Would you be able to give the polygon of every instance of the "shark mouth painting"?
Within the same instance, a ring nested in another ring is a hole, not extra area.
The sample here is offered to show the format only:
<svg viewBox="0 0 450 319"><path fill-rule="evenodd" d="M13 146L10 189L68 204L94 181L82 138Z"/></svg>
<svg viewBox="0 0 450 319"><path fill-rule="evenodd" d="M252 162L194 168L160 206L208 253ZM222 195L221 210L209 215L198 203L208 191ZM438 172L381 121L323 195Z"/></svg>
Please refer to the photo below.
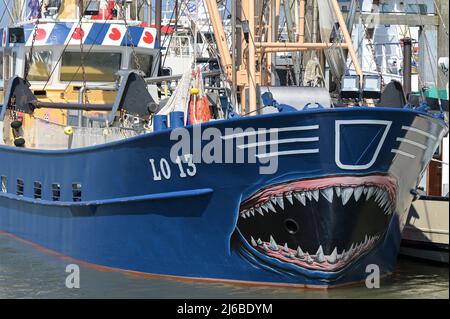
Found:
<svg viewBox="0 0 450 319"><path fill-rule="evenodd" d="M270 259L275 259L280 262L305 269L327 272L338 272L374 248L384 237L395 211L397 194L397 183L391 176L371 175L369 176L339 176L308 180L293 181L269 187L259 191L241 204L237 230L251 248L250 252L262 254Z"/></svg>

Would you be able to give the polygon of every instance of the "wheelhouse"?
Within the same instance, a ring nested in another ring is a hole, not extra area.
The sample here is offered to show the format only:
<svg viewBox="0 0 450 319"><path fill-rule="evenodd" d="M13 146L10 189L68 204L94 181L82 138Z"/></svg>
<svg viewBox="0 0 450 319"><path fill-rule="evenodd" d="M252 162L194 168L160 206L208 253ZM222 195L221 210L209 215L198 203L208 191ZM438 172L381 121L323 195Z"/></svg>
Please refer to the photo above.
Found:
<svg viewBox="0 0 450 319"><path fill-rule="evenodd" d="M44 147L55 148L50 138L44 144L35 142L36 130L48 131L49 136L52 129L61 133L66 126L98 128L104 128L104 123L110 111L90 110L72 110L54 107L54 106L75 103L81 104L112 105L118 95L118 86L124 73L134 69L144 77L154 77L158 75L160 59L160 51L157 41L156 29L143 26L136 23L128 25L124 23L106 21L82 23L78 21L47 21L43 23L32 23L0 30L3 37L0 49L0 97L3 101L10 80L17 76L26 79L30 85L31 92L43 103L53 104L53 107L41 107L35 110L32 115L18 112L3 112L7 118L1 120L5 123L13 123L17 120L21 122L21 137L29 147ZM12 137L7 127L0 128L0 136L6 145L16 145L22 141ZM157 89L147 86L155 101L159 101Z"/></svg>

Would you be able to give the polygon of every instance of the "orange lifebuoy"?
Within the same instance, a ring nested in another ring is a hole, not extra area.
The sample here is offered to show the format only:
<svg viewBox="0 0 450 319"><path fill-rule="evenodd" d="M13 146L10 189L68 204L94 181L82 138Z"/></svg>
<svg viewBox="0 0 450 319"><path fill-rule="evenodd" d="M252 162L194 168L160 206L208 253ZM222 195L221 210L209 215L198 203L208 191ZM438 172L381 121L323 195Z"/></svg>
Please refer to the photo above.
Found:
<svg viewBox="0 0 450 319"><path fill-rule="evenodd" d="M208 98L205 96L196 96L192 95L190 100L189 109L189 124L198 124L208 122L212 119L211 111L209 105Z"/></svg>

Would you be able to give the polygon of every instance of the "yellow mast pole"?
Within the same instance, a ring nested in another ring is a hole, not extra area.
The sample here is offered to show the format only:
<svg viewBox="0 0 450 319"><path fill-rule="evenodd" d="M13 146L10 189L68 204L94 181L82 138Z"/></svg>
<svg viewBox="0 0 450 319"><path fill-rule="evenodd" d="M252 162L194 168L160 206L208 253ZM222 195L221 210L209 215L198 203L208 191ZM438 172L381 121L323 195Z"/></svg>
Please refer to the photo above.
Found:
<svg viewBox="0 0 450 319"><path fill-rule="evenodd" d="M330 0L334 11L338 20L339 25L342 32L350 55L357 74L360 78L362 85L363 77L363 72L356 53L355 48L354 50L352 39L348 30L338 2L337 0Z"/></svg>
<svg viewBox="0 0 450 319"><path fill-rule="evenodd" d="M232 82L232 58L228 46L228 44L223 25L221 19L217 4L215 0L205 0L216 38L217 45L220 55L221 62L224 69L226 78L228 82Z"/></svg>
<svg viewBox="0 0 450 319"><path fill-rule="evenodd" d="M272 58L272 54L266 54L266 70L267 70L263 81L263 78L262 81L264 85L268 85L271 81L272 73L272 66L273 62ZM267 38L270 42L272 38L273 27L272 29L273 18L274 13L270 4L269 6L269 12L267 30Z"/></svg>
<svg viewBox="0 0 450 319"><path fill-rule="evenodd" d="M306 1L304 0L300 0L300 6L299 11L300 9L299 20L299 43L304 43L305 41L305 24L306 6Z"/></svg>

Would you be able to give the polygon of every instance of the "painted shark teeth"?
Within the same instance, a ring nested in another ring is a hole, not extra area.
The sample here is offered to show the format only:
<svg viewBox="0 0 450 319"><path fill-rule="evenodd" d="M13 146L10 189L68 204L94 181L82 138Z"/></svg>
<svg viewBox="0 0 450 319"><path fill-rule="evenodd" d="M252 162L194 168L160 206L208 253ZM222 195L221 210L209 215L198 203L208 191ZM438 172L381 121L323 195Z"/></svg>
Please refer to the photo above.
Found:
<svg viewBox="0 0 450 319"><path fill-rule="evenodd" d="M334 193L333 188L328 188L321 190L321 193L324 198L326 198L329 203L333 203L333 201Z"/></svg>
<svg viewBox="0 0 450 319"><path fill-rule="evenodd" d="M257 207L256 210L260 215L264 216L263 210L262 207Z"/></svg>
<svg viewBox="0 0 450 319"><path fill-rule="evenodd" d="M318 249L318 251L316 253L316 262L321 263L325 262L325 259L323 249L321 245Z"/></svg>
<svg viewBox="0 0 450 319"><path fill-rule="evenodd" d="M354 191L354 197L356 202L358 202L361 197L362 193L363 195L364 187L360 186L361 187L357 187Z"/></svg>
<svg viewBox="0 0 450 319"><path fill-rule="evenodd" d="M321 244L314 255L303 251L301 247L298 245L296 251L291 250L286 242L283 246L279 246L273 236L270 236L269 242L263 242L259 237L257 241L252 237L250 237L250 244L256 249L265 251L266 253L275 258L279 258L286 262L286 257L294 263L302 263L317 267L328 267L337 268L353 260L365 252L370 250L378 239L380 239L380 235L372 235L370 236L366 234L363 240L351 243L350 247L345 248L340 255L338 252L338 247L335 247L329 255L326 254Z"/></svg>
<svg viewBox="0 0 450 319"><path fill-rule="evenodd" d="M306 206L306 198L305 193L294 193L294 197L304 206Z"/></svg>
<svg viewBox="0 0 450 319"><path fill-rule="evenodd" d="M276 196L272 196L270 199L271 203L275 205L277 205L277 197Z"/></svg>
<svg viewBox="0 0 450 319"><path fill-rule="evenodd" d="M296 254L296 257L299 258L303 259L305 255L300 246L298 246Z"/></svg>
<svg viewBox="0 0 450 319"><path fill-rule="evenodd" d="M269 248L274 251L278 251L279 249L279 248L276 242L275 243L275 239L271 236L270 237L270 243Z"/></svg>
<svg viewBox="0 0 450 319"><path fill-rule="evenodd" d="M330 264L335 264L337 261L338 259L337 246L333 251L331 255L330 256L329 255L327 259Z"/></svg>
<svg viewBox="0 0 450 319"><path fill-rule="evenodd" d="M350 199L353 194L354 189L349 187L350 188L344 188L342 191L342 202L343 206L344 206L348 203Z"/></svg>
<svg viewBox="0 0 450 319"><path fill-rule="evenodd" d="M376 188L374 187L369 187L367 193L366 197L366 201L367 201L375 194L376 190Z"/></svg>
<svg viewBox="0 0 450 319"><path fill-rule="evenodd" d="M320 189L308 190L289 192L282 195L274 195L264 202L240 211L240 217L245 219L254 217L258 215L265 216L266 213L280 213L283 211L292 209L292 206L300 205L307 206L308 202L320 202L320 195L331 204L334 204L336 199L340 199L343 206L349 204L351 200L357 203L370 200L374 202L383 210L385 215L392 215L395 211L395 205L391 198L389 191L383 188L370 185L363 185L355 187L349 187L337 186ZM290 205L286 205L289 201Z"/></svg>
<svg viewBox="0 0 450 319"><path fill-rule="evenodd" d="M260 206L266 214L267 212L268 214L269 210L268 205L267 204L263 204Z"/></svg>
<svg viewBox="0 0 450 319"><path fill-rule="evenodd" d="M307 198L308 198L309 201L313 200L312 199L312 192L308 191L305 192Z"/></svg>
<svg viewBox="0 0 450 319"><path fill-rule="evenodd" d="M334 187L337 197L341 197L341 187Z"/></svg>
<svg viewBox="0 0 450 319"><path fill-rule="evenodd" d="M316 202L319 202L319 198L320 192L319 190L314 190L310 193L312 193L312 196Z"/></svg>
<svg viewBox="0 0 450 319"><path fill-rule="evenodd" d="M267 202L267 208L268 206L269 210L275 213L276 213L276 211L274 207L270 201Z"/></svg>
<svg viewBox="0 0 450 319"><path fill-rule="evenodd" d="M291 205L294 205L293 196L291 192L290 194L286 194L285 197L287 198Z"/></svg>
<svg viewBox="0 0 450 319"><path fill-rule="evenodd" d="M276 197L276 201L279 207L280 206L284 211L284 200L282 196L280 197Z"/></svg>

